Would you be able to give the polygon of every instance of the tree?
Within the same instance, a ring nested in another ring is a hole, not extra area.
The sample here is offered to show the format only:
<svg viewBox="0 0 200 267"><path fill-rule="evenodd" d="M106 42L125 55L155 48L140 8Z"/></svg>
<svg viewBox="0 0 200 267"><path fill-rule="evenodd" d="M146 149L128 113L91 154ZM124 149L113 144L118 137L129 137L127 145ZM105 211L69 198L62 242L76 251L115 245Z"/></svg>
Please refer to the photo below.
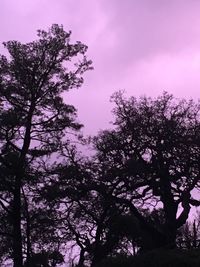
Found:
<svg viewBox="0 0 200 267"><path fill-rule="evenodd" d="M83 81L82 75L86 70L91 69L91 61L87 60L86 55L87 47L79 41L74 44L70 43L70 33L65 32L62 26L54 25L47 31L38 30L38 40L25 44L15 41L10 41L4 44L10 55L9 59L2 55L0 59L0 159L1 178L0 199L1 210L12 215L11 224L14 267L23 267L23 239L29 240L29 236L24 237L24 223L28 226L28 216L30 203L34 200L34 195L38 187L42 187L51 183L51 179L48 179L48 169L52 167L48 162L53 164L55 157L59 155L59 150L63 144L68 142L67 134L70 130L73 132L78 130L82 127L76 120L76 110L73 106L69 105L64 102L61 94L73 88L78 88L82 85ZM26 262L28 267L28 258ZM26 199L27 194L30 196ZM27 243L27 247L31 245Z"/></svg>
<svg viewBox="0 0 200 267"><path fill-rule="evenodd" d="M56 211L60 211L60 224L58 228L64 237L80 248L78 267L89 261L92 267L98 265L104 258L115 255L120 252L128 254L135 245L142 251L160 247L171 248L175 247L177 231L187 220L191 205L199 205L199 201L192 196L193 190L199 187L199 105L191 101L177 101L165 92L161 97L155 100L144 98L137 100L133 98L127 100L123 98L121 94L116 94L113 99L117 103L114 112L116 118L114 130L104 131L93 139L96 154L90 158L80 157L74 147L62 146L62 165L51 170L51 175L56 177L52 182L41 190L42 199L46 201L45 206L50 206Z"/></svg>
<svg viewBox="0 0 200 267"><path fill-rule="evenodd" d="M124 209L124 206L119 207L109 198L95 191L88 191L84 189L87 184L95 167L88 159L79 155L73 146L70 150L68 145L67 150L63 148L63 159L66 163L62 165L60 169L55 171L58 176L51 184L43 188L41 192L42 199L46 199L45 207L51 206L54 212L59 212L59 224L57 228L63 240L61 242L66 244L70 240L71 250L75 247L74 260L79 267L85 266L85 264L90 264L90 266L94 266L109 255L113 255L120 251L126 251L128 254L130 247L130 241L124 238L131 236L132 239L138 237L138 229L136 220L128 215ZM128 224L130 230L127 233L127 228ZM136 229L130 229L133 225Z"/></svg>
<svg viewBox="0 0 200 267"><path fill-rule="evenodd" d="M94 146L97 152L94 161L97 167L96 173L91 180L90 185L84 187L90 190L96 190L102 194L111 197L109 198L119 205L126 205L132 215L136 217L139 222L147 242L143 246L144 249L150 249L158 247L174 247L176 242L177 229L184 225L189 215L190 211L191 205L198 206L200 202L193 193L193 190L199 189L200 183L200 104L193 101L180 100L176 100L173 96L166 93L156 99L142 97L138 100L132 96L130 99L125 99L122 93L120 92L113 95L112 99L116 106L114 110L115 119L114 123L115 129L101 132L94 140ZM162 208L163 219L155 224L155 221L145 217L141 211L148 207L154 209Z"/></svg>

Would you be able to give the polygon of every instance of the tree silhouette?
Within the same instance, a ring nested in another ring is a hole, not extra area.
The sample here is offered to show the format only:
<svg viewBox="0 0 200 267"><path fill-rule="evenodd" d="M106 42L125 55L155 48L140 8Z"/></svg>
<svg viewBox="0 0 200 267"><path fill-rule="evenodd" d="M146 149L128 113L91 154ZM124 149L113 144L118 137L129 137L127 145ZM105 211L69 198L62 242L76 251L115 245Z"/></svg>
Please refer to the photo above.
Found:
<svg viewBox="0 0 200 267"><path fill-rule="evenodd" d="M144 233L147 242L143 244L143 249L150 249L158 247L175 247L177 229L184 225L189 215L191 205L198 206L200 203L192 193L194 189L199 188L200 172L200 105L191 101L182 100L176 101L173 96L166 93L154 100L150 98L143 97L138 100L133 97L126 100L121 92L113 95L112 99L116 105L114 112L115 117L114 130L104 131L97 136L94 140L94 145L97 152L94 162L97 167L96 174L91 179L92 183L84 188L95 190L108 197L119 206L124 205L128 208L130 213L137 218ZM151 220L147 219L141 211L147 207L152 208L162 208L163 219L160 221ZM178 214L179 207L181 212Z"/></svg>
<svg viewBox="0 0 200 267"><path fill-rule="evenodd" d="M71 246L76 246L76 261L79 267L83 266L88 263L92 266L96 266L97 263L108 256L124 250L128 253L128 249L126 249L127 241L124 237L131 237L130 241L138 236L138 229L137 221L126 213L123 206L120 207L113 202L109 197L103 195L96 191L89 191L86 189L88 184L92 184L94 180L90 180L93 169L96 171L94 164L88 159L79 155L73 146L70 150L68 145L67 150L63 149L63 157L66 159L64 167L64 161L60 169L56 171L58 177L49 185L48 185L41 190L42 199L46 199L45 207L51 207L54 211L59 213L59 225L57 225L57 229L61 234L61 243L66 243L67 241L71 241ZM129 229L127 233L127 225L129 225ZM136 229L130 229L134 227Z"/></svg>
<svg viewBox="0 0 200 267"><path fill-rule="evenodd" d="M47 31L38 30L38 40L25 44L15 41L10 41L4 44L11 57L0 56L0 161L1 177L0 200L1 211L11 215L12 241L14 267L23 267L23 240L26 240L27 257L26 262L28 267L31 247L30 241L29 214L36 189L52 182L48 178L48 171L51 167L50 162L54 165L52 157L59 156L59 150L63 143L67 143L67 131L78 131L82 126L76 122L76 109L72 106L64 103L61 93L65 92L73 88L77 88L81 86L83 82L82 74L87 70L91 68L91 61L87 60L86 55L87 47L80 42L70 43L70 33L65 32L62 26L54 25Z"/></svg>
<svg viewBox="0 0 200 267"><path fill-rule="evenodd" d="M91 62L85 56L87 48L82 42L70 43L71 34L64 31L63 27L55 24L48 31L38 30L38 40L25 44L15 41L4 43L10 55L0 57L0 214L1 218L0 225L0 256L1 260L13 258L14 267L53 266L63 263L64 259L62 254L68 242L79 251L78 267L89 264L95 267L105 259L122 253L128 255L136 246L140 252L157 248L174 248L182 237L188 248L198 246L199 225L195 222L191 225L186 223L192 206L199 206L200 202L194 190L200 190L200 104L193 101L177 100L171 95L166 93L156 99L144 97L137 99L133 97L126 99L120 91L111 96L115 106L113 111L115 118L113 129L100 132L92 141L95 154L90 157L82 156L75 145L72 145L69 135L77 140L77 133L82 126L76 119L76 109L71 105L66 104L63 99L63 93L73 88L79 88L83 82L82 74L91 68Z"/></svg>
<svg viewBox="0 0 200 267"><path fill-rule="evenodd" d="M78 266L82 266L84 261L89 259L91 266L95 266L104 258L113 255L123 247L124 237L127 248L127 255L130 248L129 241L144 251L156 248L175 248L177 231L186 221L189 215L191 205L199 206L199 201L193 196L193 190L199 187L199 162L200 156L199 129L200 125L199 120L200 106L192 101L182 100L178 101L166 93L154 100L144 97L138 100L134 98L124 99L121 93L117 93L112 97L116 105L114 112L116 117L114 130L104 131L94 138L93 143L97 153L90 159L76 158L77 154L74 150L72 154L66 153L68 161L64 168L61 168L59 177L54 183L44 189L48 201L54 202L55 206L61 203L66 203L63 218L67 231L71 231L71 238L80 248L80 260Z"/></svg>

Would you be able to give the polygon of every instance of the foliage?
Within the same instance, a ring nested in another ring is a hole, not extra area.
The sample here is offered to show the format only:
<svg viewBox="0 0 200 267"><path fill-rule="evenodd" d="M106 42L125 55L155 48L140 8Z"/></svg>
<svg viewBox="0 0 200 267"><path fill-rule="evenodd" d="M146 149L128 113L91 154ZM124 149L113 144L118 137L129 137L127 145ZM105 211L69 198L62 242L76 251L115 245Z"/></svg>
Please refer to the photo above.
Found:
<svg viewBox="0 0 200 267"><path fill-rule="evenodd" d="M188 252L187 251L175 250L155 250L135 257L119 256L105 260L96 267L123 267L147 267L145 266L154 267L195 267L199 266L200 262L199 250L192 250Z"/></svg>
<svg viewBox="0 0 200 267"><path fill-rule="evenodd" d="M22 254L25 253L27 258L29 257L33 248L31 245L31 232L30 217L36 208L41 213L37 208L39 204L34 202L35 197L39 194L40 188L52 182L49 176L50 170L60 163L54 159L59 157L62 145L69 143L68 132L74 133L80 129L82 125L76 121L76 110L72 105L66 104L63 100L62 94L67 91L73 88L78 88L82 85L83 81L82 75L86 70L91 69L91 61L87 60L86 55L87 47L79 41L74 44L70 44L70 38L71 32L65 32L63 27L55 24L48 31L38 30L38 40L25 44L15 41L10 41L4 44L9 53L10 57L1 56L0 61L0 156L1 181L0 196L1 209L12 214L11 226L13 235L13 248L14 267L22 267Z"/></svg>
<svg viewBox="0 0 200 267"><path fill-rule="evenodd" d="M71 32L65 32L62 26L54 25L47 31L38 30L38 40L25 44L15 41L11 41L4 44L11 56L0 56L0 212L1 220L0 224L1 260L13 258L14 267L48 266L53 267L64 262L64 256L70 245L72 253L72 261L80 267L87 266L157 266L161 267L186 266L199 266L200 260L196 249L189 252L175 249L183 241L187 244L186 249L196 248L199 235L199 219L191 225L187 221L192 206L199 206L200 202L193 191L200 190L200 104L193 101L179 100L166 93L155 99L144 97L137 99L133 97L126 99L120 91L111 96L115 104L113 129L102 131L91 140L94 149L92 157L84 157L73 142L88 141L77 137L77 132L83 127L76 119L76 108L64 102L63 96L68 90L81 87L83 81L82 74L91 68L91 61L86 58L87 47L80 42L70 43Z"/></svg>
<svg viewBox="0 0 200 267"><path fill-rule="evenodd" d="M191 101L182 100L176 101L173 96L166 93L156 99L143 97L138 100L133 97L127 100L120 92L115 94L112 98L116 105L114 112L116 118L114 124L116 129L102 132L94 139L94 145L97 151L95 162L97 169L93 184L93 188L105 195L109 196L113 201L119 205L125 205L132 215L136 217L140 223L141 227L145 233L145 237L149 236L149 241L144 245L144 249L155 247L168 246L174 247L177 229L185 223L190 212L191 205L198 206L200 202L192 196L192 191L199 188L200 170L199 166L200 154L200 105L191 100ZM162 220L157 222L147 219L141 211L149 207L151 209L162 207ZM182 207L182 212L178 215L179 207Z"/></svg>
<svg viewBox="0 0 200 267"><path fill-rule="evenodd" d="M187 220L190 210L190 205L199 205L199 201L192 196L192 190L199 187L199 158L200 152L199 141L199 117L200 105L186 100L177 101L170 95L166 93L154 100L146 97L137 100L133 98L127 100L119 93L113 97L116 104L114 111L116 116L115 129L101 132L98 136L93 139L96 154L90 159L77 157L76 150L71 155L70 161L61 171L59 180L45 189L51 197L51 202L57 205L65 203L65 207L63 211L63 221L65 225L66 233L70 228L71 237L80 248L80 265L89 261L92 267L103 259L121 252L127 255L137 250L144 251L156 248L175 248L177 231ZM178 211L182 205L182 211L178 216Z"/></svg>

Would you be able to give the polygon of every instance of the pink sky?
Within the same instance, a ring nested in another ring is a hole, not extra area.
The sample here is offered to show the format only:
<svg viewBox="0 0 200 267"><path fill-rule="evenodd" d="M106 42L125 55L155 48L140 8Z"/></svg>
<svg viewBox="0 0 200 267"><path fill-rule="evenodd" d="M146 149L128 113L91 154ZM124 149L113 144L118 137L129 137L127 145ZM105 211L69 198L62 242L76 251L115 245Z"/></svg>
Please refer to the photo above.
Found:
<svg viewBox="0 0 200 267"><path fill-rule="evenodd" d="M88 45L88 57L93 60L94 70L89 72L85 75L85 82L83 87L66 95L66 101L75 105L78 109L79 120L85 125L85 133L94 134L100 129L110 127L108 122L112 120L111 111L112 107L108 100L112 93L120 89L125 89L128 95L147 95L156 96L166 90L178 97L192 97L196 99L200 97L200 8L200 0L64 0L1 0L0 11L0 25L1 29L0 42L14 39L25 42L35 39L37 29L46 29L54 23L63 24L66 31L71 30L73 40L79 40Z"/></svg>

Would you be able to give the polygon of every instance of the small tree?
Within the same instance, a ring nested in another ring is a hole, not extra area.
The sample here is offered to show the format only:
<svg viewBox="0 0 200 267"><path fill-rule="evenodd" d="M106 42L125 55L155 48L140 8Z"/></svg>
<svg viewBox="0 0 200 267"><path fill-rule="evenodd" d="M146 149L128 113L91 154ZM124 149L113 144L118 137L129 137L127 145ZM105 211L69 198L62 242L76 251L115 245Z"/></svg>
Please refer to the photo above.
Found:
<svg viewBox="0 0 200 267"><path fill-rule="evenodd" d="M47 163L49 159L53 163L52 156L58 155L60 147L67 142L67 130L77 131L81 128L80 124L76 122L76 109L72 106L64 103L61 93L65 92L73 88L77 88L81 86L83 82L82 74L87 70L91 68L91 61L87 60L85 54L87 50L86 46L79 41L74 44L70 44L70 33L65 32L62 26L54 25L47 32L42 30L38 30L38 40L25 44L15 41L10 41L3 44L8 50L10 57L1 56L0 62L0 168L2 173L1 180L0 199L1 209L11 214L13 252L12 256L14 260L14 267L23 267L22 235L23 221L25 219L28 226L27 217L29 206L33 199L34 193L32 189L39 185L44 187L44 183L51 183L50 178L48 181ZM30 197L25 201L27 192ZM25 239L30 241L28 235Z"/></svg>

